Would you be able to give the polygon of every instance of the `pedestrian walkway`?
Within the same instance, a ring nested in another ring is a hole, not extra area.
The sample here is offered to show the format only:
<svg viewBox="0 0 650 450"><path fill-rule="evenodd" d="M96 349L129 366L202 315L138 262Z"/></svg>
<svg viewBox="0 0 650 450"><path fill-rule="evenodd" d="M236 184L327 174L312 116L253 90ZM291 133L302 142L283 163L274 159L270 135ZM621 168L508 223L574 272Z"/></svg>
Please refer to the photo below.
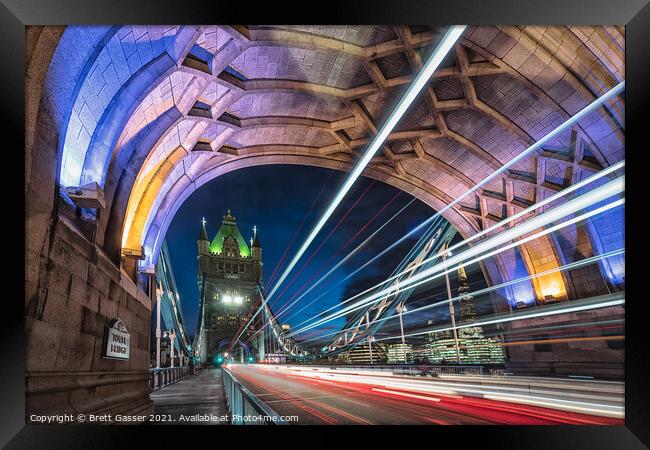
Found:
<svg viewBox="0 0 650 450"><path fill-rule="evenodd" d="M229 424L226 417L227 412L220 369L205 369L200 371L196 375L188 377L174 384L153 392L149 395L155 404L156 419L151 423L160 424L224 424Z"/></svg>

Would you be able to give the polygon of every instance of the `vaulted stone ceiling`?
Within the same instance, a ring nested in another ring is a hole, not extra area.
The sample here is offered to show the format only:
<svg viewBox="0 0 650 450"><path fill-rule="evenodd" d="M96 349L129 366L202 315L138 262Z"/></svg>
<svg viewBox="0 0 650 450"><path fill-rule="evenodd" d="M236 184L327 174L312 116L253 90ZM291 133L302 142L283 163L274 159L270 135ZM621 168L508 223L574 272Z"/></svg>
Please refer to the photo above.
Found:
<svg viewBox="0 0 650 450"><path fill-rule="evenodd" d="M111 213L101 216L97 234L108 248L145 249L146 264L153 263L168 224L183 200L202 184L224 172L251 165L277 163L317 165L345 170L352 166L399 99L444 31L443 27L405 26L276 26L124 27L104 38L103 47L80 89L92 88L100 100L76 100L65 139L62 184L98 181L112 204ZM470 26L364 173L403 189L438 209L487 176L624 78L624 31L622 27ZM540 152L517 163L504 174L445 215L463 235L470 235L615 162L624 158L624 104L619 97L581 121L571 132L553 141ZM126 119L110 121L112 109L127 115ZM174 60L165 66L161 60L161 52ZM138 83L130 82L135 75L147 69Z"/></svg>

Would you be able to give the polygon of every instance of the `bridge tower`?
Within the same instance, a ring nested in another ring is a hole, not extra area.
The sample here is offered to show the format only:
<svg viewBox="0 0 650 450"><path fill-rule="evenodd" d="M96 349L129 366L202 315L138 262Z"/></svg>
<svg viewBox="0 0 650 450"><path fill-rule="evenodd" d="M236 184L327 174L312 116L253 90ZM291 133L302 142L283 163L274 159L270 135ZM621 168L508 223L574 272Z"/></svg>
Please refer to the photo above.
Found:
<svg viewBox="0 0 650 450"><path fill-rule="evenodd" d="M203 220L198 242L198 274L199 290L202 294L202 312L199 319L200 341L202 345L201 360L209 365L217 362L219 354L227 349L218 347L225 341L234 339L250 314L259 294L258 289L262 282L262 251L255 227L250 248L237 226L236 219L229 210L223 217L222 224L211 242L208 239ZM244 341L251 337L255 330L250 327L240 339ZM257 347L257 343L253 341L252 346Z"/></svg>

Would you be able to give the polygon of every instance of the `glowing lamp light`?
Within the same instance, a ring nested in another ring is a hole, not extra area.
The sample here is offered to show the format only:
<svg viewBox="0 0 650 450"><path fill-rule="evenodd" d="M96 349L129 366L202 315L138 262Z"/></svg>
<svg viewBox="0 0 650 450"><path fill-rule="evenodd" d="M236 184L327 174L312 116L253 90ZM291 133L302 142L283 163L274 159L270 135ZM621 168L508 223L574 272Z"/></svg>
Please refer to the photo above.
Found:
<svg viewBox="0 0 650 450"><path fill-rule="evenodd" d="M241 304L243 302L243 298L240 296L235 296L234 299L234 303L237 304Z"/></svg>
<svg viewBox="0 0 650 450"><path fill-rule="evenodd" d="M551 296L556 297L560 294L561 290L559 288L556 284L553 284L542 291L545 297L546 296Z"/></svg>
<svg viewBox="0 0 650 450"><path fill-rule="evenodd" d="M224 295L223 298L223 302L226 303L231 303L233 301L232 296L228 295Z"/></svg>

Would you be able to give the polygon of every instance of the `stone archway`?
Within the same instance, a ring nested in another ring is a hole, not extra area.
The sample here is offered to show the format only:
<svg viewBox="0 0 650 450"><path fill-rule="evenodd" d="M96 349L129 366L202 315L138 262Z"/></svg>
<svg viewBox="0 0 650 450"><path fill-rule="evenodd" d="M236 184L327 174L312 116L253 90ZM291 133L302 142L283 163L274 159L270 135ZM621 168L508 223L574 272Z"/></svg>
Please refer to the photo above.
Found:
<svg viewBox="0 0 650 450"><path fill-rule="evenodd" d="M284 163L320 165L344 171L352 165L401 91L421 65L422 54L440 36L440 29L421 27L281 27L277 26L99 27L29 27L27 33L26 170L26 259L27 403L29 412L145 411L151 408L147 392L148 339L152 289L138 274L140 246L145 246L144 257L155 257L158 243L179 204L199 185L225 171L256 164ZM436 209L488 174L589 101L624 78L623 55L624 30L616 27L507 27L471 26L454 50L453 58L436 73L421 99L367 169L367 175L417 196ZM465 237L624 157L623 101L618 98L573 130L573 134L514 167L471 200L450 211L447 217ZM96 215L80 213L60 195L61 174L78 169L79 180L99 182L107 206ZM119 316L136 337L129 363L102 360L100 353L104 322ZM552 241L541 241L524 249L527 272L533 273L558 264L558 251ZM594 251L622 242L621 219L613 217L606 227L596 226L589 236L599 235ZM515 255L505 255L486 266L489 281L508 279L514 273Z"/></svg>

